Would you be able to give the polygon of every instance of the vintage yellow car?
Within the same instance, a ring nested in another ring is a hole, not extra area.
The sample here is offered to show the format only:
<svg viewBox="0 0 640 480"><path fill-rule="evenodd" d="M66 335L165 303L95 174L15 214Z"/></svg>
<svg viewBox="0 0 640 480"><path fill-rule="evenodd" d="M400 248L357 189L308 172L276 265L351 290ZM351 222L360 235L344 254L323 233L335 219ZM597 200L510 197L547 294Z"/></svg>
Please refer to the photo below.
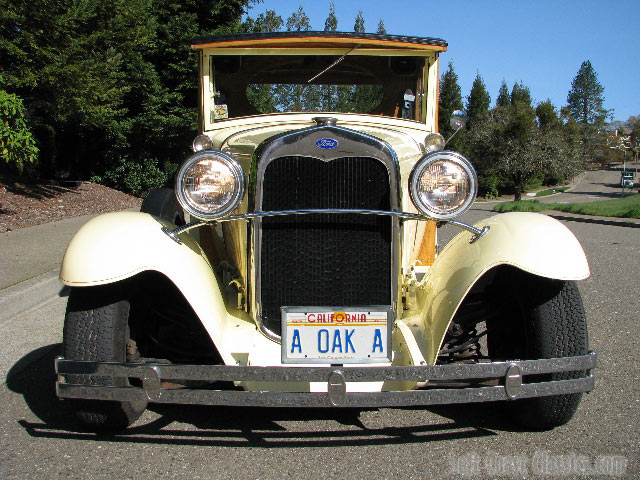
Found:
<svg viewBox="0 0 640 480"><path fill-rule="evenodd" d="M575 282L589 276L588 260L575 236L559 222L545 215L522 213L496 215L472 226L455 220L473 204L478 189L475 169L463 155L445 149L445 139L437 132L439 63L447 44L442 39L355 33L315 32L279 32L194 39L199 56L200 133L193 142L194 153L180 165L174 189L155 190L145 199L141 212L109 213L90 220L71 240L59 276L71 290L64 325L63 356L56 360L57 396L70 400L80 419L91 428L123 429L138 418L150 402L162 403L278 407L391 407L494 401L519 423L531 428L550 428L566 423L577 409L582 393L593 390L596 353L589 351L584 310ZM461 228L459 234L437 253L437 226L448 222ZM463 112L455 112L450 122L459 129L465 124Z"/></svg>

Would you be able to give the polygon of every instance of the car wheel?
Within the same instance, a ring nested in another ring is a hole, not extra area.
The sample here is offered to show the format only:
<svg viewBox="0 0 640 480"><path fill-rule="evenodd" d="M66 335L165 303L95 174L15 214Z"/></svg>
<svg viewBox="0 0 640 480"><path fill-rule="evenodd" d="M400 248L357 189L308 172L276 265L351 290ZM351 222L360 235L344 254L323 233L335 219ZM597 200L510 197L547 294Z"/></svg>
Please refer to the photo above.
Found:
<svg viewBox="0 0 640 480"><path fill-rule="evenodd" d="M511 314L511 318L505 317L497 324L489 324L488 346L490 355L504 360L515 359L536 359L575 356L586 354L588 350L588 339L586 321L581 297L575 282L553 280L518 272L509 280L511 304L505 311ZM582 393L574 393L519 400L507 403L515 422L524 427L534 429L550 429L567 423L575 413L581 400ZM562 372L553 374L524 377L526 383L572 379L584 377L587 372Z"/></svg>
<svg viewBox="0 0 640 480"><path fill-rule="evenodd" d="M68 301L63 332L63 356L69 360L106 361L121 362L126 361L126 350L128 335L129 302L123 299L117 284L108 286L76 288L71 291ZM91 400L74 400L70 400L78 418L83 424L93 430L121 430L133 423L145 410L147 402L126 402ZM116 386L120 387L129 385L128 379L97 376L67 375L67 382L75 384Z"/></svg>
<svg viewBox="0 0 640 480"><path fill-rule="evenodd" d="M177 200L174 190L169 188L158 188L150 191L143 201L140 211L169 221L178 226L185 225L184 213L182 208Z"/></svg>

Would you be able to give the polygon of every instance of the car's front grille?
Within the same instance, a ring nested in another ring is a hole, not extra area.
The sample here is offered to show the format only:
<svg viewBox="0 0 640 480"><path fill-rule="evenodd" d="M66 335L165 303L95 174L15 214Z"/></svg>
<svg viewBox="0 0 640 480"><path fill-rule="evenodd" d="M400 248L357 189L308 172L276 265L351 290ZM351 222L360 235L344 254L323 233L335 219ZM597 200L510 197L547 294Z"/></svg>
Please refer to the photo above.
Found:
<svg viewBox="0 0 640 480"><path fill-rule="evenodd" d="M391 218L387 216L352 214L314 214L264 218L262 222L261 251L261 319L265 326L274 333L280 334L280 306L324 306L391 305ZM279 157L270 162L265 171L263 182L262 211L301 209L326 209L333 208L390 210L390 182L386 167L382 162L371 158L347 157L325 162L312 157Z"/></svg>

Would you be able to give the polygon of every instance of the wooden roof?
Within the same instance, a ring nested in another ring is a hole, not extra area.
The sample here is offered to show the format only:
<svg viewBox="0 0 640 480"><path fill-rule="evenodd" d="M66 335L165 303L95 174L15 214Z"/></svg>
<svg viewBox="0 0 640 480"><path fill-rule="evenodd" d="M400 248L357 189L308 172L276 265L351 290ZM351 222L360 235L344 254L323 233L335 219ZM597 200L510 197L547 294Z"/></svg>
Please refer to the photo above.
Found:
<svg viewBox="0 0 640 480"><path fill-rule="evenodd" d="M191 47L195 49L212 48L317 48L325 49L334 48L350 48L357 45L359 49L373 48L377 49L404 50L402 49L433 51L447 51L447 41L437 38L374 34L368 33L346 32L318 32L306 31L304 32L279 32L238 34L218 36L204 36L193 39Z"/></svg>

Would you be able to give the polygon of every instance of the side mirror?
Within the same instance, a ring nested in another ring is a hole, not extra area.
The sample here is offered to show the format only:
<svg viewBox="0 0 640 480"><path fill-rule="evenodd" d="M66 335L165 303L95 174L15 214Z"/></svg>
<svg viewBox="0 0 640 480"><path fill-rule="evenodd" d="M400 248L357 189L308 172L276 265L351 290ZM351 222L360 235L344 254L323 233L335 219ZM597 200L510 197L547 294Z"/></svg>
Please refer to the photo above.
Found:
<svg viewBox="0 0 640 480"><path fill-rule="evenodd" d="M450 119L450 126L455 130L453 134L449 137L445 143L445 147L455 136L466 124L467 117L465 113L461 110L457 110L452 113Z"/></svg>
<svg viewBox="0 0 640 480"><path fill-rule="evenodd" d="M458 130L466 125L467 118L465 113L461 110L457 110L452 113L450 119L450 125L454 130Z"/></svg>

